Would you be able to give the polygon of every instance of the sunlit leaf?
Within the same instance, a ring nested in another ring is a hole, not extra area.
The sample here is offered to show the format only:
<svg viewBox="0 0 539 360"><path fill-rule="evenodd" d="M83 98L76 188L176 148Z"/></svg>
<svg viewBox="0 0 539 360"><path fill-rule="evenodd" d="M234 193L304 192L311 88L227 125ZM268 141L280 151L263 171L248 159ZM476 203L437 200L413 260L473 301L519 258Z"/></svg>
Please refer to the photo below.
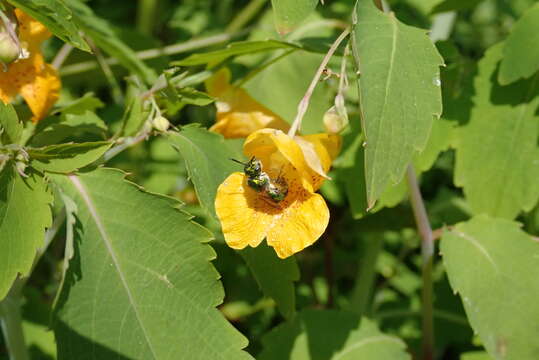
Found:
<svg viewBox="0 0 539 360"><path fill-rule="evenodd" d="M58 347L58 359L108 359L112 358L175 359L179 356L191 359L252 359L249 355L241 350L247 343L246 339L228 323L215 307L221 303L224 295L218 274L210 262L216 255L206 243L212 236L205 228L190 221L191 215L177 209L179 204L173 199L147 193L124 179L124 173L109 169L101 169L78 176L52 175L53 180L77 205L74 241L75 254L70 264L55 310L56 320L54 326Z"/></svg>
<svg viewBox="0 0 539 360"><path fill-rule="evenodd" d="M539 4L536 4L525 13L513 26L511 33L505 42L505 46L503 52L504 55L500 67L498 77L500 84L505 85L522 78L527 78L531 76L539 70L539 50L536 45L539 40Z"/></svg>
<svg viewBox="0 0 539 360"><path fill-rule="evenodd" d="M52 172L71 173L94 162L102 156L110 147L112 143L103 141L104 142L92 142L75 144L71 143L46 146L47 147L36 149L27 149L32 161L32 167L43 171Z"/></svg>
<svg viewBox="0 0 539 360"><path fill-rule="evenodd" d="M410 355L405 351L406 346L400 339L381 333L373 322L366 318L360 319L356 314L349 312L329 310L321 311L307 310L302 312L291 321L278 326L263 338L263 350L258 359L263 360L285 359L294 360L350 360L357 359L380 360L404 360L411 359Z"/></svg>
<svg viewBox="0 0 539 360"><path fill-rule="evenodd" d="M503 43L489 49L479 65L479 73L474 82L475 94L473 99L474 105L469 122L460 128L455 139L456 153L455 184L463 187L466 198L474 214L486 213L496 217L513 218L522 210L530 210L536 203L539 197L539 150L537 146L539 127L539 117L536 112L539 101L539 82L535 79L520 81L509 86L503 87L496 83L498 63L502 56Z"/></svg>
<svg viewBox="0 0 539 360"><path fill-rule="evenodd" d="M183 66L189 66L220 62L225 60L230 57L270 51L274 50L290 48L290 49L299 48L297 45L281 41L273 40L267 40L265 41L250 41L236 42L229 44L226 48L204 53L193 54L183 60L172 62L172 65Z"/></svg>
<svg viewBox="0 0 539 360"><path fill-rule="evenodd" d="M0 144L16 144L20 139L22 134L23 128L23 124L19 120L17 114L14 109L12 105L7 105L0 101Z"/></svg>
<svg viewBox="0 0 539 360"><path fill-rule="evenodd" d="M8 162L0 173L0 250L0 299L3 299L18 274L27 275L35 258L36 250L44 244L45 229L51 225L51 213L49 205L52 201L52 196L49 192L43 178L29 173L28 177L23 179L17 172L13 163Z"/></svg>
<svg viewBox="0 0 539 360"><path fill-rule="evenodd" d="M394 14L385 14L378 10L371 0L357 2L357 23L355 27L353 44L358 57L359 81L363 129L366 143L365 152L365 170L368 204L371 208L390 182L395 183L400 181L414 154L421 151L425 148L431 128L433 119L440 116L442 110L439 67L443 64L443 60L428 37L426 31L403 24L396 19Z"/></svg>
<svg viewBox="0 0 539 360"><path fill-rule="evenodd" d="M539 294L539 243L520 229L520 224L506 220L489 218L483 215L459 224L452 229L445 232L442 239L441 250L446 270L453 290L458 293L462 300L471 325L492 358L508 360L534 359L539 352L539 345L536 340L539 335L539 329L535 320L539 318L539 305L537 301Z"/></svg>
<svg viewBox="0 0 539 360"><path fill-rule="evenodd" d="M285 34L291 31L305 19L315 8L318 3L318 0L271 0L275 18L275 25L278 32L282 34Z"/></svg>

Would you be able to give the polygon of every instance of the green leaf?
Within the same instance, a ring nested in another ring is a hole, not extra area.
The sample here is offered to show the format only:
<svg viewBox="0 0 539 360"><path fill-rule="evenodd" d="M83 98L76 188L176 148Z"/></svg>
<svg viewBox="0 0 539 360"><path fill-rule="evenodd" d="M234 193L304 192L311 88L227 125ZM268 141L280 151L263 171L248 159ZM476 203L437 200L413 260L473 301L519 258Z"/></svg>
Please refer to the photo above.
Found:
<svg viewBox="0 0 539 360"><path fill-rule="evenodd" d="M55 310L56 320L54 328L58 345L58 359L84 359L134 358L141 359L177 359L179 355L191 359L252 359L249 355L241 350L247 343L246 339L214 308L222 302L224 294L219 275L209 261L216 257L212 248L204 243L210 240L211 234L204 228L192 222L190 215L178 209L178 202L170 198L147 193L124 179L124 173L109 169L101 169L78 176L50 175L65 193L77 203L77 213L74 238L75 254L68 269Z"/></svg>
<svg viewBox="0 0 539 360"><path fill-rule="evenodd" d="M7 105L0 101L0 144L17 144L21 137L23 130L23 124L19 120L17 114L12 105L8 104Z"/></svg>
<svg viewBox="0 0 539 360"><path fill-rule="evenodd" d="M536 145L539 129L539 117L536 112L539 101L538 94L539 90L538 75L533 79L518 82L504 88L496 83L498 64L502 56L503 44L498 44L489 49L479 64L479 73L474 82L475 94L473 101L475 105L471 113L470 121L458 131L455 141L456 153L455 184L464 188L464 194L474 214L485 213L496 217L513 218L522 210L531 210L539 198L539 150Z"/></svg>
<svg viewBox="0 0 539 360"><path fill-rule="evenodd" d="M321 311L307 310L302 312L291 321L278 326L262 339L264 347L258 359L265 360L285 359L294 360L350 360L357 359L380 360L402 360L411 359L410 355L405 351L406 345L398 338L381 333L373 322L366 318L361 319L355 314L350 312L330 310Z"/></svg>
<svg viewBox="0 0 539 360"><path fill-rule="evenodd" d="M47 188L44 179L33 173L24 179L20 177L12 163L8 162L0 174L0 250L0 300L4 298L18 274L27 275L31 268L37 249L43 245L45 229L51 225L51 212L49 206L53 199Z"/></svg>
<svg viewBox="0 0 539 360"><path fill-rule="evenodd" d="M539 41L539 3L532 7L513 25L513 29L505 42L503 53L504 55L500 67L498 78L501 85L505 85L513 82L521 78L527 78L531 76L539 70L539 48L536 46Z"/></svg>
<svg viewBox="0 0 539 360"><path fill-rule="evenodd" d="M443 60L428 37L426 31L406 25L398 21L392 13L385 14L378 10L371 0L357 2L357 21L352 42L360 75L358 79L361 104L363 129L366 141L365 156L365 171L368 203L371 208L389 183L399 183L414 154L423 150L427 142L433 119L439 117L442 110L439 67L443 65Z"/></svg>
<svg viewBox="0 0 539 360"><path fill-rule="evenodd" d="M275 18L275 24L277 31L281 34L285 34L291 31L305 19L316 7L318 0L271 0Z"/></svg>
<svg viewBox="0 0 539 360"><path fill-rule="evenodd" d="M489 218L483 215L457 225L451 230L444 232L441 244L441 252L446 270L453 290L461 296L471 326L479 336L488 353L495 359L514 360L535 359L539 351L539 345L536 340L539 335L539 329L535 320L539 318L539 304L537 300L539 294L539 243L520 229L520 224L509 220Z"/></svg>
<svg viewBox="0 0 539 360"><path fill-rule="evenodd" d="M67 104L60 108L54 110L52 114L69 114L67 113L76 114L82 114L88 111L95 111L95 110L103 107L104 103L92 93L90 92L85 94L81 97Z"/></svg>
<svg viewBox="0 0 539 360"><path fill-rule="evenodd" d="M246 82L244 87L254 99L274 112L287 122L291 123L296 115L299 103L304 96L306 91L324 56L320 54L310 53L303 50L298 50L280 59ZM319 83L311 97L310 104L302 123L301 134L310 134L324 132L323 119L324 114L331 107L331 92L327 83Z"/></svg>
<svg viewBox="0 0 539 360"><path fill-rule="evenodd" d="M63 0L8 0L9 3L22 10L26 13L46 26L54 35L80 49L89 52L90 49L79 33L79 30L73 21L73 14L66 5Z"/></svg>
<svg viewBox="0 0 539 360"><path fill-rule="evenodd" d="M172 133L169 137L170 142L181 154L185 161L189 176L193 182L200 204L210 216L217 220L215 212L214 203L218 186L231 174L235 171L241 171L241 166L230 160L232 158L240 160L244 158L240 152L220 135L194 125L183 126L179 133ZM278 259L275 253L265 245L260 245L256 248L245 249L239 252L247 263L257 282L265 295L274 298L283 316L288 317L295 311L295 295L293 281L297 281L299 272L295 258L291 257L285 260Z"/></svg>
<svg viewBox="0 0 539 360"><path fill-rule="evenodd" d="M290 49L299 48L297 45L286 42L274 40L266 40L264 41L247 41L235 42L228 45L223 49L213 51L204 53L194 54L182 60L172 62L171 65L180 66L190 66L221 62L231 57L271 51L275 50L288 48Z"/></svg>
<svg viewBox="0 0 539 360"><path fill-rule="evenodd" d="M96 114L95 110L103 106L100 100L96 98L91 94L86 94L84 97L56 110L54 114L61 115L48 117L37 124L35 134L30 140L30 144L35 147L59 144L57 143L70 141L77 142L83 142L95 140L103 140L106 136L108 128L104 121Z"/></svg>
<svg viewBox="0 0 539 360"><path fill-rule="evenodd" d="M218 186L234 171L239 171L239 166L229 159L233 158L238 159L243 159L243 155L227 143L221 135L209 131L196 125L183 126L179 133L172 133L169 137L170 142L181 154L185 161L189 176L195 187L196 193L202 207L213 217L217 219L214 206L215 199Z"/></svg>
<svg viewBox="0 0 539 360"><path fill-rule="evenodd" d="M111 142L101 141L103 142L72 143L52 145L36 149L28 149L28 153L32 159L31 166L42 171L52 172L69 173L73 172L94 162L102 156L111 146Z"/></svg>
<svg viewBox="0 0 539 360"><path fill-rule="evenodd" d="M300 276L298 265L294 257L290 257L285 259L281 259L275 256L275 251L264 243L255 248L248 247L239 252L251 270L255 279L262 290L264 294L274 299L278 307L280 312L286 319L290 319L295 313L295 309L294 282L298 281ZM276 276L276 268L280 273Z"/></svg>
<svg viewBox="0 0 539 360"><path fill-rule="evenodd" d="M120 135L125 136L132 136L137 134L143 126L147 118L148 113L144 111L143 106L143 102L139 94L133 94L130 98L123 117L122 126L121 130Z"/></svg>
<svg viewBox="0 0 539 360"><path fill-rule="evenodd" d="M481 351L475 351L473 352L468 352L461 354L460 360L489 360L493 359L488 355L488 353Z"/></svg>
<svg viewBox="0 0 539 360"><path fill-rule="evenodd" d="M152 83L156 77L154 70L150 68L136 56L135 52L121 41L111 28L109 24L104 20L96 16L88 6L77 0L70 0L69 4L74 14L74 19L77 24L84 32L88 36L94 41L96 46L100 48L114 58L121 64L130 71L139 76L148 83Z"/></svg>

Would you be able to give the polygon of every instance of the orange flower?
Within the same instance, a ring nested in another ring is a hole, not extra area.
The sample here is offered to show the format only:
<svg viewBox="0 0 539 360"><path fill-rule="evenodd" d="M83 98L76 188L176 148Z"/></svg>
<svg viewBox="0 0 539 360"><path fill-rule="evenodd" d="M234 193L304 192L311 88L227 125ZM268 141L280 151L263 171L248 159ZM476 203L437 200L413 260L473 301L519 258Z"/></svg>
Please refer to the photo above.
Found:
<svg viewBox="0 0 539 360"><path fill-rule="evenodd" d="M40 50L41 43L51 35L44 25L35 20L20 10L16 8L15 13L19 23L19 39L24 50L24 52L29 54L27 58L21 58L8 66L8 70L5 72L0 71L0 99L5 103L10 102L15 95L19 94L23 97L33 113L32 121L36 122L43 118L59 97L60 81L56 70L50 65L45 63Z"/></svg>
<svg viewBox="0 0 539 360"><path fill-rule="evenodd" d="M217 112L217 122L209 130L222 134L226 138L239 138L246 137L255 131L264 128L273 128L285 131L289 130L289 125L277 115L253 99L246 91L241 88L235 87L230 84L230 72L227 68L223 68L206 82L206 87L209 94L219 100L216 102Z"/></svg>
<svg viewBox="0 0 539 360"><path fill-rule="evenodd" d="M321 186L340 145L340 137L333 135L320 134L307 137L293 139L281 131L272 129L261 129L250 135L244 145L244 153L249 159L253 156L261 161L263 171L267 173L271 179L283 178L289 188L285 199L276 203L263 192L257 192L247 184L247 176L241 172L232 173L218 188L215 206L227 244L234 249L242 249L248 246L256 247L265 237L269 245L273 247L280 258L285 258L314 243L325 232L329 219L329 211L324 199L314 192ZM306 142L313 149L313 153L306 154L298 142ZM314 162L325 174L320 174L312 166ZM306 157L312 157L309 162Z"/></svg>

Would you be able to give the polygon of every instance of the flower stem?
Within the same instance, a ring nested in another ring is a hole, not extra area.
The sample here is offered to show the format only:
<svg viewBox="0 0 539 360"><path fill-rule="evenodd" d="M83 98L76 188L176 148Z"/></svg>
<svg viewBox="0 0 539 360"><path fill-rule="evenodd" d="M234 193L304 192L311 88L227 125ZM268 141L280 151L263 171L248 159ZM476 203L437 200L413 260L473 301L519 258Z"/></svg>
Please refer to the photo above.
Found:
<svg viewBox="0 0 539 360"><path fill-rule="evenodd" d="M433 314L433 302L432 267L434 252L434 246L433 235L419 187L415 171L412 165L409 165L407 171L407 179L409 190L411 203L416 223L421 239L422 265L422 329L423 339L422 346L423 360L432 360L434 356L434 337Z"/></svg>
<svg viewBox="0 0 539 360"><path fill-rule="evenodd" d="M341 43L350 33L350 28L348 27L343 31L331 46L321 63L304 96L300 102L298 106L298 111L293 123L288 133L289 137L294 137L297 131L300 129L302 120L308 108L310 100L316 86L319 81L321 76L329 61Z"/></svg>
<svg viewBox="0 0 539 360"><path fill-rule="evenodd" d="M22 318L20 310L21 306L21 293L22 283L19 278L17 278L7 296L0 303L0 323L9 355L9 360L28 360L30 359L27 347L26 347L22 325Z"/></svg>

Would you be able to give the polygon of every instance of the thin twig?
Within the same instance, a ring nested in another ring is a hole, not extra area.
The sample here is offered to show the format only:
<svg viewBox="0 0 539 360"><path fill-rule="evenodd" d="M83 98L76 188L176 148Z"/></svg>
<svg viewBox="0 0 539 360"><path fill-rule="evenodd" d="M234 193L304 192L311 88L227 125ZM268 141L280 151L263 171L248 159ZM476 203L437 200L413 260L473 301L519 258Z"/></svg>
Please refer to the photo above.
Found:
<svg viewBox="0 0 539 360"><path fill-rule="evenodd" d="M298 106L298 111L293 123L288 133L289 137L294 137L296 133L301 127L301 123L304 116L308 108L310 100L316 86L319 81L321 76L329 61L341 43L350 33L350 28L348 27L343 31L331 46L321 63L304 96L300 102Z"/></svg>
<svg viewBox="0 0 539 360"><path fill-rule="evenodd" d="M73 46L67 43L64 43L63 45L57 53L51 64L54 68L58 70L63 64L74 48Z"/></svg>
<svg viewBox="0 0 539 360"><path fill-rule="evenodd" d="M419 187L413 166L409 165L407 171L407 179L410 196L410 201L419 233L421 238L422 262L422 276L423 280L422 293L422 334L423 338L422 345L423 360L432 360L434 357L434 337L433 314L433 302L432 267L434 252L434 246L433 235Z"/></svg>
<svg viewBox="0 0 539 360"><path fill-rule="evenodd" d="M240 11L229 24L226 28L225 32L229 33L237 31L244 27L248 23L257 15L259 11L267 2L267 0L251 0L251 2Z"/></svg>
<svg viewBox="0 0 539 360"><path fill-rule="evenodd" d="M112 96L115 102L115 103L119 104L123 102L123 97L121 88L110 67L107 63L102 53L98 47L94 43L90 38L86 38L87 43L88 43L96 57L96 59L108 82L111 87Z"/></svg>
<svg viewBox="0 0 539 360"><path fill-rule="evenodd" d="M111 159L128 148L137 144L143 141L148 138L149 134L146 132L143 133L134 137L127 138L120 144L110 149L104 154L103 158L105 162L109 161Z"/></svg>
<svg viewBox="0 0 539 360"><path fill-rule="evenodd" d="M203 38L191 40L177 44L167 46L160 48L151 49L140 51L135 53L136 57L141 60L145 60L164 56L178 54L222 43L243 35L248 32L245 30L232 34L224 33ZM68 76L95 69L100 65L95 61L86 61L62 67L61 76ZM116 58L108 58L104 61L109 65L118 65L119 63Z"/></svg>

